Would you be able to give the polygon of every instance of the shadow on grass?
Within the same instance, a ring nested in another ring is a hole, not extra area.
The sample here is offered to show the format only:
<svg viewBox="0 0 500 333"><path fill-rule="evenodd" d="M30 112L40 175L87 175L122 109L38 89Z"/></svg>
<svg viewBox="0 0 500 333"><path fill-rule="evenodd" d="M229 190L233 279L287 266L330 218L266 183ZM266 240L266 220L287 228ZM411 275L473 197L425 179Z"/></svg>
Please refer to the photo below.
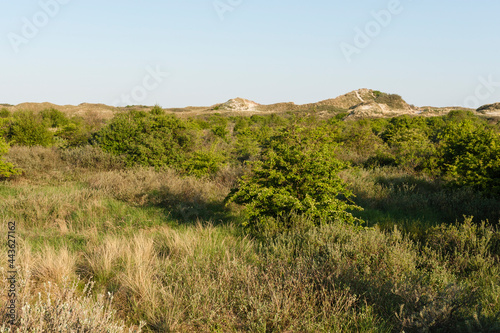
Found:
<svg viewBox="0 0 500 333"><path fill-rule="evenodd" d="M357 217L361 218L366 221L369 226L378 225L384 229L391 228L396 225L406 231L420 230L424 227L430 227L444 223L451 224L457 221L463 221L464 216L473 216L475 222L487 221L495 226L500 221L500 200L476 191L470 188L451 188L437 182L412 176L396 177L379 176L375 178L375 185L380 191L354 191L356 204L364 208L364 211L352 213Z"/></svg>
<svg viewBox="0 0 500 333"><path fill-rule="evenodd" d="M214 225L223 225L230 224L235 221L234 213L226 206L222 200L208 199L201 196L195 195L187 197L178 194L167 189L163 189L160 193L155 194L156 199L151 201L149 205L153 207L161 208L167 219L175 221L180 225L186 225L195 224L199 221L207 221Z"/></svg>

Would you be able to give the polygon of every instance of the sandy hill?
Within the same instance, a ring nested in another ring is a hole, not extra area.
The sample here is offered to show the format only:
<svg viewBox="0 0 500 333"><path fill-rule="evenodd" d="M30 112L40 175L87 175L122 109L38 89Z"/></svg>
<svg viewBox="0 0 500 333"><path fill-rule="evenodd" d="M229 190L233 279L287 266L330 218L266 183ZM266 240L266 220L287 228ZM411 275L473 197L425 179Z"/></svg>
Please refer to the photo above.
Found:
<svg viewBox="0 0 500 333"><path fill-rule="evenodd" d="M349 110L349 117L353 118L370 117L391 117L404 114L417 114L419 110L416 108L406 103L399 95L383 93L379 91L375 91L370 89L359 89L333 99L331 99L319 102L318 105L330 105Z"/></svg>
<svg viewBox="0 0 500 333"><path fill-rule="evenodd" d="M495 104L490 104L482 106L477 109L477 112L482 114L494 116L500 116L500 103L493 103Z"/></svg>
<svg viewBox="0 0 500 333"><path fill-rule="evenodd" d="M366 102L373 101L375 97L372 90L368 89L358 89L360 90L353 91L341 96L331 99L324 100L315 104L320 105L325 105L334 106L345 109L350 109L359 105Z"/></svg>
<svg viewBox="0 0 500 333"><path fill-rule="evenodd" d="M368 89L359 89L338 97L314 103L299 105L292 102L267 105L262 105L255 102L240 98L232 99L225 103L216 105L211 109L219 111L241 111L246 112L250 111L273 112L323 110L343 110L349 112L349 117L355 118L360 117L388 117L403 114L416 114L418 109L407 104L400 96L382 93Z"/></svg>
<svg viewBox="0 0 500 333"><path fill-rule="evenodd" d="M213 109L215 110L224 111L257 111L260 104L257 103L246 99L241 98L237 98L228 100L227 102L220 104L216 105Z"/></svg>
<svg viewBox="0 0 500 333"><path fill-rule="evenodd" d="M8 110L12 112L23 110L28 111L39 112L48 109L56 109L67 114L71 116L73 115L82 116L90 114L90 113L98 115L100 119L101 118L107 119L112 117L119 108L114 107L103 104L97 104L83 103L76 106L70 105L58 105L51 103L46 102L42 103L22 103L17 105L11 106L3 106Z"/></svg>
<svg viewBox="0 0 500 333"><path fill-rule="evenodd" d="M319 114L329 114L339 112L347 112L350 119L369 117L392 117L406 114L411 115L434 116L446 114L453 110L461 109L475 111L475 110L458 107L437 108L433 107L416 107L407 103L401 96L368 89L359 89L334 98L312 103L299 105L292 102L263 105L253 101L239 97L208 107L202 106L164 109L168 112L184 116L213 113L239 113L250 114L284 112L290 111L299 112L306 112L315 111ZM54 108L70 115L80 115L93 114L106 119L111 118L117 111L134 109L148 111L153 106L143 106L115 107L102 104L95 104L83 103L77 106L67 105L58 105L50 103L23 103L15 106L0 103L0 108L4 107L11 111L26 110L37 112L46 109ZM500 116L500 103L483 106L476 111L481 114L494 115Z"/></svg>

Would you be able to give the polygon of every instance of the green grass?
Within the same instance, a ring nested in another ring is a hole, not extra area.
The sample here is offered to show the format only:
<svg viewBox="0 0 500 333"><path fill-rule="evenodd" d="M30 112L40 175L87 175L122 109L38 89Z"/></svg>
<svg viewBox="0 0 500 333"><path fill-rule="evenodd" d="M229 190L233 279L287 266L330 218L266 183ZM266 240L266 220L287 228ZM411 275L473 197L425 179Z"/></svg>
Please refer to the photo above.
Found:
<svg viewBox="0 0 500 333"><path fill-rule="evenodd" d="M7 221L16 220L18 225L20 277L30 282L20 286L19 292L25 302L53 311L59 310L29 297L44 292L43 283L50 281L65 295L71 294L64 279L76 280L83 285L89 280L95 281L92 297L85 299L76 292L74 301L92 308L92 302L111 291L115 297L106 311L115 311L117 320L126 322L129 327L145 321L144 330L152 332L443 332L500 332L500 233L496 225L500 212L498 200L467 189L452 189L424 174L393 167L356 168L345 171L342 176L356 195L355 202L366 209L356 213L368 223L363 227L354 227L339 223L326 224L288 232L271 237L251 238L240 225L244 218L237 206L224 207L223 201L242 169L229 169L211 177L200 178L183 176L171 170L156 170L148 168L129 169L104 163L99 168L83 163L73 169L57 150L47 148L13 149L11 158L27 170L24 175L0 184L1 227L5 230ZM92 150L84 149L72 155L71 160L92 157ZM0 275L5 273L5 261L1 262ZM0 308L4 308L4 298L0 298ZM81 316L90 316L82 308Z"/></svg>
<svg viewBox="0 0 500 333"><path fill-rule="evenodd" d="M463 221L464 216L472 216L476 224L486 220L495 225L500 219L500 202L496 199L471 190L466 188L460 189L446 187L442 184L424 175L412 174L394 167L381 167L373 169L366 169L358 168L349 170L343 173L343 178L349 183L351 189L356 196L354 202L365 209L361 212L357 211L353 212L354 215L366 221L368 226L373 226L377 225L386 230L390 230L397 225L400 229L412 232L424 231L429 228L443 223L452 224L458 221Z"/></svg>
<svg viewBox="0 0 500 333"><path fill-rule="evenodd" d="M59 249L65 247L71 251L76 253L84 250L85 249L90 238L87 236L76 233L61 234L58 230L37 230L35 231L26 231L21 233L20 236L23 240L25 242L30 245L31 249L35 252L40 252L45 246L49 246L55 249Z"/></svg>

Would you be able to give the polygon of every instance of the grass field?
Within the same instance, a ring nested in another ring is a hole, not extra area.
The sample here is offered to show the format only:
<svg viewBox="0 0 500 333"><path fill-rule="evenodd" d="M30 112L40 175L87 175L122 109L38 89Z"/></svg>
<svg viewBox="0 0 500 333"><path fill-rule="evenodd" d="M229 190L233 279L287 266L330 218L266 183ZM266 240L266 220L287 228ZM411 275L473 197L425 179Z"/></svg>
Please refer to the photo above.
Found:
<svg viewBox="0 0 500 333"><path fill-rule="evenodd" d="M22 320L17 325L26 331L45 330L76 331L78 327L113 332L137 331L170 332L404 332L500 332L500 232L489 224L479 222L482 216L497 217L500 211L498 202L464 190L446 189L422 175L411 175L392 166L370 169L356 168L342 172L364 211L356 213L368 222L363 228L334 224L322 225L300 233L291 231L274 238L252 238L238 226L241 216L238 206L224 207L223 200L243 170L227 167L208 179L182 176L169 169L125 168L113 156L96 154L90 147L66 151L49 148L12 147L6 159L25 170L25 175L0 183L2 231L12 219L17 222L18 307ZM2 280L6 279L8 261L2 260ZM479 216L473 220L463 215Z"/></svg>

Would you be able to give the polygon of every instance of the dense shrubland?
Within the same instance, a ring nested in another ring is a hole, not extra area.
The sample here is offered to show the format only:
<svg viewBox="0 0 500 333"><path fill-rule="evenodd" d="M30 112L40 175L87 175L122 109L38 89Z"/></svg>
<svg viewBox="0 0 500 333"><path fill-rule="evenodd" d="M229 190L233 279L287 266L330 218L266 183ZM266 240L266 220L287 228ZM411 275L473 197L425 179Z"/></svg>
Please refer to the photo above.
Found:
<svg viewBox="0 0 500 333"><path fill-rule="evenodd" d="M497 121L456 110L445 116L428 118L404 116L390 119L345 120L346 113L288 113L267 115L233 116L215 114L181 118L156 107L150 112L125 110L106 123L88 116L72 117L53 109L37 113L0 111L0 188L3 231L9 219L18 221L20 296L23 307L17 327L24 331L38 325L49 332L58 325L74 328L84 321L92 332L99 324L111 331L137 331L144 321L146 331L361 332L500 332L500 197L500 128ZM94 323L87 321L96 310L100 319ZM69 319L62 323L56 312ZM376 98L395 99L381 94ZM46 291L50 280L53 292ZM2 261L1 274L7 273ZM69 306L77 310L64 313ZM91 280L92 289L84 289Z"/></svg>

